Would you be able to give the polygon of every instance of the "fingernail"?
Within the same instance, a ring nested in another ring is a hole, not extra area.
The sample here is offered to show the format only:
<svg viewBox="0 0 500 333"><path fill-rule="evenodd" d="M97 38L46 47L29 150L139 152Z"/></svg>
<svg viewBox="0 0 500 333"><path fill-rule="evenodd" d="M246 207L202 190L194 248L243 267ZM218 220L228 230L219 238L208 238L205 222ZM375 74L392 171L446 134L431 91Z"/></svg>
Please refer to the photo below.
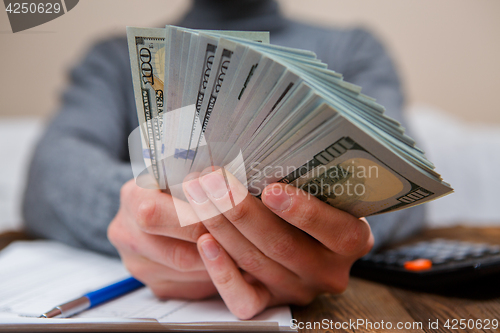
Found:
<svg viewBox="0 0 500 333"><path fill-rule="evenodd" d="M186 190L191 198L197 203L200 204L205 202L209 199L208 198L205 193L200 184L198 179L194 179L186 183L185 186Z"/></svg>
<svg viewBox="0 0 500 333"><path fill-rule="evenodd" d="M289 208L291 203L291 198L282 187L278 186L274 186L266 191L265 190L263 198L265 204L270 208L277 211L283 211Z"/></svg>
<svg viewBox="0 0 500 333"><path fill-rule="evenodd" d="M213 198L218 199L224 196L228 191L224 178L219 172L214 172L204 176L201 181L205 190L206 189Z"/></svg>
<svg viewBox="0 0 500 333"><path fill-rule="evenodd" d="M210 260L215 260L218 256L220 252L220 249L218 244L214 241L210 239L206 240L201 243L201 247L206 258Z"/></svg>

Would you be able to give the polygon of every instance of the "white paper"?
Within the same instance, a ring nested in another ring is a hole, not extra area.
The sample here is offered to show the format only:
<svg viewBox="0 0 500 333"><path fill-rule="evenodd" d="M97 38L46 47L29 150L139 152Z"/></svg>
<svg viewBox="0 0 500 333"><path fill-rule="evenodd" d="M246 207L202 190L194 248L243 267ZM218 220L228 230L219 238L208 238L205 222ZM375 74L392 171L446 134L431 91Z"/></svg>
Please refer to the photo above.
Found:
<svg viewBox="0 0 500 333"><path fill-rule="evenodd" d="M77 249L52 241L15 242L0 252L0 324L22 323L26 324L49 323L47 319L34 318L58 305L79 297L86 293L126 278L129 274L118 259L104 256L91 252ZM126 319L143 318L155 319L162 323L172 323L211 322L215 323L230 322L242 322L231 313L219 297L200 301L174 300L158 300L147 287L136 291L97 307L83 312L69 320L75 323L92 322L122 322ZM276 322L281 326L288 329L292 318L289 306L283 306L269 309L252 319L252 322L257 321ZM51 319L50 323L62 323L67 324L68 320Z"/></svg>

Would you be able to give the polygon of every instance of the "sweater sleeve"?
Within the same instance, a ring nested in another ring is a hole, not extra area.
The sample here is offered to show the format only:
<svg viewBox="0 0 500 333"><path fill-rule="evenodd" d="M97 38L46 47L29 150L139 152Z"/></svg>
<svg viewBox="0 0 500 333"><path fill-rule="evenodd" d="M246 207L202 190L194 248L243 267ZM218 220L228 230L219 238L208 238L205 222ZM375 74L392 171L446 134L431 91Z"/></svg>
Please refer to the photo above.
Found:
<svg viewBox="0 0 500 333"><path fill-rule="evenodd" d="M117 255L116 251L106 238L106 228L118 210L120 189L125 182L133 177L128 157L127 138L134 126L131 114L136 115L131 106L132 101L125 90L131 89L131 75L126 52L121 40L113 40L95 46L81 64L71 72L69 85L63 97L61 109L48 126L35 151L30 167L23 205L23 214L28 232L38 237L52 238L77 247L87 248L111 255Z"/></svg>

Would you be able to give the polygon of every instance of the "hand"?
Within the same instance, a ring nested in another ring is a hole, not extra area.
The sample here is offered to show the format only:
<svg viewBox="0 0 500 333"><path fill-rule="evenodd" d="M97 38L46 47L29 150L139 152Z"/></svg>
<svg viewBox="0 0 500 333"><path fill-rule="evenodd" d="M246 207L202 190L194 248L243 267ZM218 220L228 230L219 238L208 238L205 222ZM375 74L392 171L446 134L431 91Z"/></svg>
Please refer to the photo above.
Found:
<svg viewBox="0 0 500 333"><path fill-rule="evenodd" d="M196 246L196 242L199 236L207 232L204 226L200 223L184 227L180 227L172 197L157 190L139 188L132 179L124 185L121 190L119 211L109 226L108 231L108 238L117 249L124 264L131 274L149 287L160 298L185 298L198 299L218 293L205 268ZM187 203L181 202L184 206L180 213L184 214L186 218L197 218Z"/></svg>
<svg viewBox="0 0 500 333"><path fill-rule="evenodd" d="M183 185L189 202L209 232L198 238L198 249L215 286L231 312L241 319L249 319L267 307L288 303L304 305L312 301L314 297L323 292L340 293L347 288L350 268L354 261L370 251L373 245L373 237L367 222L328 205L307 193L289 185L271 184L264 190L261 201L247 193L246 188L231 175L227 174L230 192L228 192L221 170L197 177L193 175ZM241 202L233 208L230 194L235 202ZM216 216L215 211L223 212Z"/></svg>

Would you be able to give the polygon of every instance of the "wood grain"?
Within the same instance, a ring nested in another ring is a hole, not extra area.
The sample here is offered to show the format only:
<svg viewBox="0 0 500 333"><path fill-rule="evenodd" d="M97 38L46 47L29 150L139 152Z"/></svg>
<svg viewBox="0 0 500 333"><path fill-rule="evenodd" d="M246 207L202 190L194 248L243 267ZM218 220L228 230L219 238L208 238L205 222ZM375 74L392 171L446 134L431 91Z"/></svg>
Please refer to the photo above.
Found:
<svg viewBox="0 0 500 333"><path fill-rule="evenodd" d="M447 319L495 319L500 320L500 289L498 277L481 280L463 290L449 290L433 293L427 293L399 288L368 281L353 277L347 290L342 295L322 295L307 307L292 307L293 316L297 321L308 322L320 321L325 318L340 322L360 319L367 319L373 322L390 321L394 326L399 322L422 323L423 332L499 332L500 330L450 330L443 327ZM421 234L408 240L404 243L410 243L437 238L453 239L467 241L500 244L500 228L484 228L455 227L449 228L426 230ZM354 332L349 329L332 330L328 329L304 329L299 332ZM439 326L437 330L429 328L429 321L434 322L439 319ZM381 330L370 329L365 327L355 332L380 332ZM384 331L403 332L410 332L413 330L400 330L394 329Z"/></svg>

